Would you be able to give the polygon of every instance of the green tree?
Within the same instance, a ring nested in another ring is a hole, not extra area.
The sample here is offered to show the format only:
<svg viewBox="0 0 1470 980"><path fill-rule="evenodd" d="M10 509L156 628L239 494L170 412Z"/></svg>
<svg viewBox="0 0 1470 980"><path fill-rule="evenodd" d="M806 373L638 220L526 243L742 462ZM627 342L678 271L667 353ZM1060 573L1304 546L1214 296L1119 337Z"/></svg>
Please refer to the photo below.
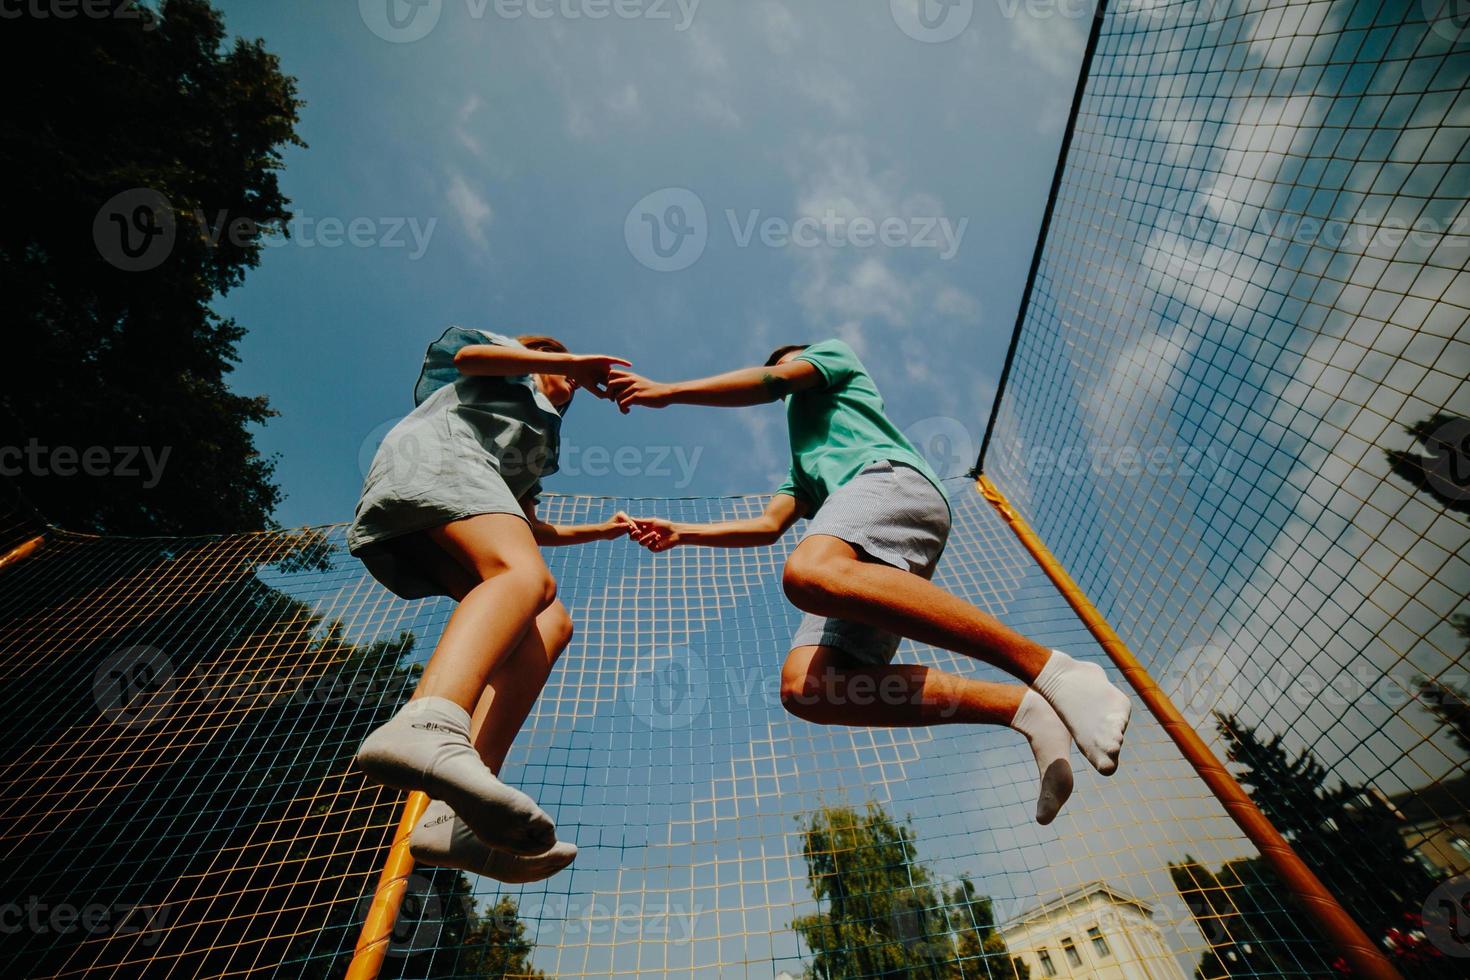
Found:
<svg viewBox="0 0 1470 980"><path fill-rule="evenodd" d="M1196 980L1220 980L1224 978L1297 975L1325 978L1335 975L1331 967L1316 955L1317 944L1298 934L1296 911L1281 908L1282 898L1274 874L1255 857L1229 862L1217 872L1212 872L1187 854L1181 863L1170 863L1170 874L1176 888L1208 944L1196 970Z"/></svg>
<svg viewBox="0 0 1470 980"><path fill-rule="evenodd" d="M0 291L7 301L5 366L0 369L0 439L6 472L51 521L77 529L162 534L263 528L280 499L271 461L257 453L250 428L275 414L265 398L235 394L226 383L245 327L212 311L211 302L238 284L259 259L264 234L283 229L290 215L277 178L285 145L303 145L295 133L299 106L294 83L259 40L227 42L221 15L205 0L164 0L155 11L128 0L110 0L64 18L22 4L0 32L0 67L8 106L0 124L0 165L11 181L0 212Z"/></svg>
<svg viewBox="0 0 1470 980"><path fill-rule="evenodd" d="M1394 450L1385 451L1392 472L1450 509L1470 514L1470 419L1446 413L1437 413L1404 429L1426 450L1427 454Z"/></svg>
<svg viewBox="0 0 1470 980"><path fill-rule="evenodd" d="M807 816L802 827L809 888L821 911L796 919L792 925L814 954L805 974L817 980L843 980L860 977L948 980L962 976L1020 978L995 925L990 899L975 894L973 884L966 878L947 895L935 885L928 869L918 859L911 825L895 821L878 804L870 803L862 813L848 807L828 807Z"/></svg>
<svg viewBox="0 0 1470 980"><path fill-rule="evenodd" d="M1380 795L1368 789L1339 782L1335 788L1327 786L1328 770L1307 750L1289 754L1280 735L1264 738L1233 715L1216 713L1217 728L1227 746L1227 760L1238 767L1237 777L1266 817L1278 828L1306 863L1375 940L1384 945L1406 975L1429 978L1460 976L1422 937L1424 903L1437 883L1414 861L1400 831L1401 819Z"/></svg>

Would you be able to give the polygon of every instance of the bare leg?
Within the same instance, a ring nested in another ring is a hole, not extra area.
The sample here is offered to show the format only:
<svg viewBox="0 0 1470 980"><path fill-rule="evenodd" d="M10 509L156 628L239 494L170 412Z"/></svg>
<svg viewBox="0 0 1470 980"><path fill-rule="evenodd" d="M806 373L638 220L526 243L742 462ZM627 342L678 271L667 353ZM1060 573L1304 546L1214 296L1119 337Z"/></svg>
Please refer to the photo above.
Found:
<svg viewBox="0 0 1470 980"><path fill-rule="evenodd" d="M512 515L488 514L453 522L426 532L433 542L479 580L457 605L412 697L441 697L473 712L492 672L520 642L538 614L555 600L555 585L525 520Z"/></svg>
<svg viewBox="0 0 1470 980"><path fill-rule="evenodd" d="M573 623L565 607L557 600L541 612L514 650L493 671L472 713L471 740L488 768L498 775L509 749L549 677L551 671L573 636ZM424 532L399 539L395 544L402 560L414 564L456 600L462 601L478 582L476 575L439 546Z"/></svg>
<svg viewBox="0 0 1470 980"><path fill-rule="evenodd" d="M510 748L540 694L556 662L571 640L574 624L561 602L555 602L537 616L534 628L528 631L514 651L494 670L473 715L472 741L487 767L498 775Z"/></svg>
<svg viewBox="0 0 1470 980"><path fill-rule="evenodd" d="M564 607L557 601L541 613L513 652L495 668L478 704L471 728L471 739L485 766L498 775L511 746L559 656L572 638L572 622ZM432 801L411 837L410 850L416 860L433 865L454 868L509 883L525 883L547 879L569 865L576 857L577 847L560 841L542 854L530 856L515 855L492 847L475 835L453 809L441 801Z"/></svg>
<svg viewBox="0 0 1470 980"><path fill-rule="evenodd" d="M430 541L466 572L475 584L464 592L408 705L366 738L357 755L358 767L372 780L400 790L420 790L445 803L482 842L520 854L539 855L556 845L554 823L528 796L500 782L484 763L472 743L470 711L475 708L494 669L519 645L539 613L555 601L555 586L525 521L516 515L479 515L424 532ZM465 581L443 583L449 592L461 591ZM404 545L409 550L423 547L422 540Z"/></svg>
<svg viewBox="0 0 1470 980"><path fill-rule="evenodd" d="M783 707L796 716L817 724L881 727L915 727L946 724L990 724L1011 727L1027 736L1041 777L1035 818L1043 825L1051 823L1072 792L1073 776L1068 757L1072 739L1065 725L1044 700L1024 686L977 681L918 665L896 664L877 666L858 663L839 650L822 646L802 646L789 652L782 671L781 696Z"/></svg>
<svg viewBox="0 0 1470 980"><path fill-rule="evenodd" d="M860 622L925 643L985 661L1028 683L1041 672L1052 652L1017 633L992 616L920 576L879 562L864 561L851 544L833 536L815 535L804 540L792 554L785 568L783 583L788 599L805 612Z"/></svg>
<svg viewBox="0 0 1470 980"><path fill-rule="evenodd" d="M850 543L829 535L814 535L804 540L789 558L782 581L787 595L798 608L817 615L852 620L985 661L1021 679L1048 702L1068 728L1085 756L1099 772L1109 775L1116 770L1130 711L1130 702L1096 664L1083 663L1031 641L983 611L916 574L866 559Z"/></svg>
<svg viewBox="0 0 1470 980"><path fill-rule="evenodd" d="M1026 690L1025 686L977 681L919 665L897 664L874 666L857 663L836 649L818 646L805 646L791 650L782 669L781 704L795 716L817 724L877 727L913 727L946 724L977 724L1010 725Z"/></svg>

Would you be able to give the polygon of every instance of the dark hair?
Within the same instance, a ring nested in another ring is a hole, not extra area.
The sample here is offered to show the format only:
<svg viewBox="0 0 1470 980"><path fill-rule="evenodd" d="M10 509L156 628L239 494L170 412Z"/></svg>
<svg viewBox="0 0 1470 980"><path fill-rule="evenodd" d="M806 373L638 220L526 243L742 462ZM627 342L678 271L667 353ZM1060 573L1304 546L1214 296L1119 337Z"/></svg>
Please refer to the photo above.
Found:
<svg viewBox="0 0 1470 980"><path fill-rule="evenodd" d="M555 338L544 335L522 335L515 338L518 342L528 349L556 353L570 353L565 345Z"/></svg>
<svg viewBox="0 0 1470 980"><path fill-rule="evenodd" d="M773 351L765 363L766 367L774 366L783 357L792 352L804 350L811 346L808 344L794 344L780 347Z"/></svg>

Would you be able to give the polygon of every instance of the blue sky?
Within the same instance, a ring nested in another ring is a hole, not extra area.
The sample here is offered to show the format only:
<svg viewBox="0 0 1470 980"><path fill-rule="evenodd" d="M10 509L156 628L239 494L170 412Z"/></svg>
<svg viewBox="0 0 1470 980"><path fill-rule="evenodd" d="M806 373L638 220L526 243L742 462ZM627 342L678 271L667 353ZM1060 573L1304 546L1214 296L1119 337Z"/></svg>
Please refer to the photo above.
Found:
<svg viewBox="0 0 1470 980"><path fill-rule="evenodd" d="M298 216L291 240L267 249L260 267L216 308L249 327L233 387L269 396L281 415L259 433L260 448L280 455L279 479L288 496L276 517L285 525L348 520L375 440L407 409L423 347L449 323L562 336L574 349L622 354L654 378L692 376L759 361L777 343L841 336L856 346L884 391L892 416L961 473L984 427L1033 248L1088 23L1077 11L1005 2L959 4L941 26L944 43L925 42L911 2L624 2L596 21L597 0L520 5L510 0L432 0L420 9L389 0L321 5L221 1L231 33L265 39L307 100L299 128L310 149L289 151L282 182ZM548 487L561 492L675 496L770 490L780 480L786 448L778 407L736 413L684 408L627 417L585 396L568 417L564 470ZM670 262L652 250L652 222L661 224L665 252L682 243Z"/></svg>

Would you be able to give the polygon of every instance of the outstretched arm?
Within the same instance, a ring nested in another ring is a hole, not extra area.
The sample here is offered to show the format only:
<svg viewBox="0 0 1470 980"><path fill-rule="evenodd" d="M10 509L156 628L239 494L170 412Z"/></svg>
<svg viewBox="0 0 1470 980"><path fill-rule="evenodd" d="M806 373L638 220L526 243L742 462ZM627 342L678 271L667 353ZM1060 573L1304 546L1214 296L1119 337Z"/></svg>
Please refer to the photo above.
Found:
<svg viewBox="0 0 1470 980"><path fill-rule="evenodd" d="M666 384L656 382L624 370L613 369L608 380L608 397L615 399L624 413L636 406L659 408L672 404L686 404L719 407L743 407L775 401L791 393L821 386L824 379L816 367L807 361L795 359L776 366L742 369L707 378Z"/></svg>
<svg viewBox="0 0 1470 980"><path fill-rule="evenodd" d="M621 358L602 355L581 355L528 349L495 344L476 344L463 347L455 354L454 363L461 374L479 376L509 376L531 374L556 374L566 376L580 387L591 391L601 397L607 397L605 385L613 368L630 366L630 362Z"/></svg>
<svg viewBox="0 0 1470 980"><path fill-rule="evenodd" d="M602 540L609 540L630 534L634 529L634 523L625 513L619 512L607 521L595 524L561 526L545 522L537 516L535 503L531 501L522 505L537 544L546 547L577 545Z"/></svg>
<svg viewBox="0 0 1470 980"><path fill-rule="evenodd" d="M631 518L633 539L651 551L660 552L682 545L734 548L760 547L775 543L805 512L807 507L795 497L782 493L774 496L760 517L740 520L703 524L678 523L656 518Z"/></svg>

